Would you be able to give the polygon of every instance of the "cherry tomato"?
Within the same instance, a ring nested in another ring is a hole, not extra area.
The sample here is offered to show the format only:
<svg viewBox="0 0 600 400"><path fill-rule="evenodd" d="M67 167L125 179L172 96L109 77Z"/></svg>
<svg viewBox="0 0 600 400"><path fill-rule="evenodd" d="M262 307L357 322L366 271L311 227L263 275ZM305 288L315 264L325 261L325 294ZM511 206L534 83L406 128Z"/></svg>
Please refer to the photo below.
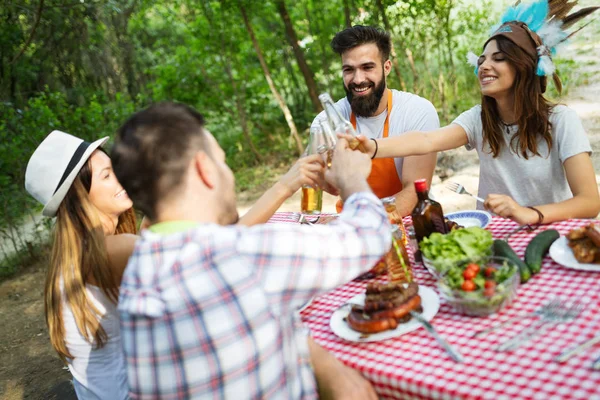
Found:
<svg viewBox="0 0 600 400"><path fill-rule="evenodd" d="M466 280L471 280L475 278L477 274L478 273L471 269L468 268L463 271L463 278Z"/></svg>
<svg viewBox="0 0 600 400"><path fill-rule="evenodd" d="M493 296L495 292L495 288L493 287L491 288L485 288L484 291L484 296L487 297L491 297Z"/></svg>
<svg viewBox="0 0 600 400"><path fill-rule="evenodd" d="M474 291L476 288L476 286L474 282L470 280L465 280L461 286L462 290L467 292Z"/></svg>
<svg viewBox="0 0 600 400"><path fill-rule="evenodd" d="M486 289L491 288L495 288L496 286L496 282L492 280L486 280L484 284L484 286Z"/></svg>
<svg viewBox="0 0 600 400"><path fill-rule="evenodd" d="M484 275L489 278L489 277L493 276L493 275L496 271L497 270L493 267L487 267L485 270Z"/></svg>
<svg viewBox="0 0 600 400"><path fill-rule="evenodd" d="M472 264L468 264L466 269L469 269L475 271L475 274L479 273L480 269L480 267L479 265L475 263L470 263Z"/></svg>

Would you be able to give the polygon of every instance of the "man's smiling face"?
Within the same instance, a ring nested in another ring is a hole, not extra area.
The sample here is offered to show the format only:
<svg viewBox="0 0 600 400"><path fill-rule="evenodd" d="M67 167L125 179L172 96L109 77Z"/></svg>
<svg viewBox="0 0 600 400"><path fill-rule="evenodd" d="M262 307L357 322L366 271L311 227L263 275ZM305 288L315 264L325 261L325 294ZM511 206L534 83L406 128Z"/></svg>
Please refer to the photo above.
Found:
<svg viewBox="0 0 600 400"><path fill-rule="evenodd" d="M391 69L391 61L387 60L383 63L380 51L375 43L368 43L348 50L342 54L342 68L344 88L353 111L358 117L372 117L379 106L386 87L386 77L389 73Z"/></svg>

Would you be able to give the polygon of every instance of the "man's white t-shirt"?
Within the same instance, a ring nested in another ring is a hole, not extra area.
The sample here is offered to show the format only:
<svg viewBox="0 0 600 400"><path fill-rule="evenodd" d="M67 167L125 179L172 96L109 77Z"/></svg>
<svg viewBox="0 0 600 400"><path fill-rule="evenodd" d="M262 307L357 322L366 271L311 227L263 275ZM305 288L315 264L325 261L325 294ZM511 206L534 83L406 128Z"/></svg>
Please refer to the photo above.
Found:
<svg viewBox="0 0 600 400"><path fill-rule="evenodd" d="M456 118L453 123L461 126L466 132L468 139L467 150L476 150L480 161L479 196L485 199L490 193L510 195L520 206L531 206L561 202L573 197L564 170L563 163L572 156L586 152L591 154L591 148L588 138L580 120L575 111L563 105L558 105L553 108L549 116L553 144L549 152L546 142L540 137L538 141L538 151L542 157L529 154L527 159L509 150L510 140L519 128L515 125L509 126L499 155L494 158L488 145L483 146L483 130L481 116L481 106L477 105ZM478 203L478 208L483 209L482 205Z"/></svg>
<svg viewBox="0 0 600 400"><path fill-rule="evenodd" d="M439 119L435 107L427 100L419 96L409 93L391 89L393 94L392 101L392 109L389 124L389 130L388 137L392 137L399 136L408 131L427 131L439 128ZM383 138L384 125L387 114L387 108L384 112L376 116L365 118L357 117L357 133L373 139ZM350 120L351 107L346 97L336 102L336 106L346 120ZM395 158L396 168L400 181L402 177L403 158ZM316 126L319 120L326 120L326 115L323 110L313 121L312 126ZM388 94L384 94L385 99Z"/></svg>

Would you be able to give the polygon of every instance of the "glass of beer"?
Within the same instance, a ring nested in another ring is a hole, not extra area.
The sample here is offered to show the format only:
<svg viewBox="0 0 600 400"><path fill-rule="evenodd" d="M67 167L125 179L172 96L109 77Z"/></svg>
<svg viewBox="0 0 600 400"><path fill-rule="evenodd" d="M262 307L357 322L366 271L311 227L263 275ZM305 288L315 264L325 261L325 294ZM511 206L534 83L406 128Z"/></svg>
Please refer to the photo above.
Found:
<svg viewBox="0 0 600 400"><path fill-rule="evenodd" d="M323 192L321 188L306 185L302 187L301 200L301 212L305 214L320 214L322 207L322 196Z"/></svg>
<svg viewBox="0 0 600 400"><path fill-rule="evenodd" d="M310 128L310 136L308 145L304 153L307 156L315 154L319 154L323 160L324 163L332 163L328 152L329 148L328 143L321 126L317 125ZM301 201L301 212L305 214L320 214L322 207L322 190L318 185L310 186L305 184L302 188Z"/></svg>

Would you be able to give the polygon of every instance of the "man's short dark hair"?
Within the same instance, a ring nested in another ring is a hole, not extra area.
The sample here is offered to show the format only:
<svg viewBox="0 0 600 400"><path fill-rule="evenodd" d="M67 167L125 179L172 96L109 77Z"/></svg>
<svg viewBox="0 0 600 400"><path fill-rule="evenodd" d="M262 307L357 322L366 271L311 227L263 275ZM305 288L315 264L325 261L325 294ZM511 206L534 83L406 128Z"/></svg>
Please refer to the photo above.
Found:
<svg viewBox="0 0 600 400"><path fill-rule="evenodd" d="M342 55L343 53L360 45L372 43L376 44L382 57L383 63L389 59L391 50L391 38L389 34L380 28L368 26L356 25L338 32L332 40L331 45L332 48L337 54Z"/></svg>
<svg viewBox="0 0 600 400"><path fill-rule="evenodd" d="M159 201L177 192L185 174L191 158L198 150L203 150L210 154L206 144L206 136L204 132L204 119L195 109L182 104L166 102L153 105L146 109L135 114L118 130L116 140L111 152L113 168L116 176L138 209L144 213L152 222L156 217L156 208Z"/></svg>

